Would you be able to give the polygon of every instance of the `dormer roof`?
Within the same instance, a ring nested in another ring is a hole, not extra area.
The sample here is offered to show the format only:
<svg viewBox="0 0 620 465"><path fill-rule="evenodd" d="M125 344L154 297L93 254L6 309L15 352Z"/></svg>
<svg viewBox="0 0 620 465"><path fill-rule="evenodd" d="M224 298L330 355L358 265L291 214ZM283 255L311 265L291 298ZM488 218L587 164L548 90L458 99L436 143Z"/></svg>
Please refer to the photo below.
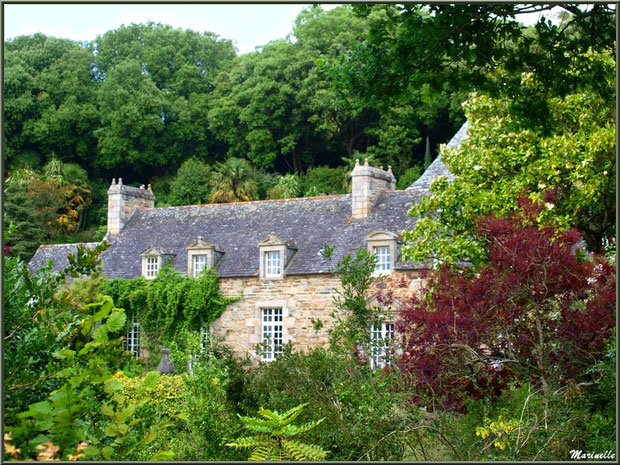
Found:
<svg viewBox="0 0 620 465"><path fill-rule="evenodd" d="M270 234L264 239L258 243L258 247L265 246L275 246L284 245L291 249L298 250L298 247L292 239L284 240L274 232L270 232Z"/></svg>
<svg viewBox="0 0 620 465"><path fill-rule="evenodd" d="M176 255L175 251L169 248L159 247L149 247L141 253L140 252L140 256L145 257L150 256L150 257L154 256L158 256L169 255L174 256Z"/></svg>
<svg viewBox="0 0 620 465"><path fill-rule="evenodd" d="M200 237L196 240L184 248L187 250L195 250L210 249L218 251L223 252L222 248L207 241Z"/></svg>

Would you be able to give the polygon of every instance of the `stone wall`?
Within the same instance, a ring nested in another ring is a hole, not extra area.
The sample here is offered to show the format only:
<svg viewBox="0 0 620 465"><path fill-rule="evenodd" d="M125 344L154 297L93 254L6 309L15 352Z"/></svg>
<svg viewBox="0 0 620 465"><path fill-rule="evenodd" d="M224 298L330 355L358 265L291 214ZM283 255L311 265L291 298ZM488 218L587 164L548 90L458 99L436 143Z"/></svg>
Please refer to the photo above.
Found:
<svg viewBox="0 0 620 465"><path fill-rule="evenodd" d="M211 326L211 334L221 339L240 355L249 354L254 361L259 361L254 347L261 342L261 308L283 308L283 339L285 343L291 340L296 350L306 350L328 343L328 330L333 324L331 313L335 310L333 299L341 285L339 279L332 275L316 275L287 276L280 280L268 280L256 278L220 278L220 288L226 296L241 296L240 300L228 306L226 310ZM380 289L383 291L392 290L396 299L404 303L411 294L418 291L421 283L417 272L394 272L376 285L369 295L369 299L373 298ZM321 320L323 326L319 331L315 330L312 320Z"/></svg>

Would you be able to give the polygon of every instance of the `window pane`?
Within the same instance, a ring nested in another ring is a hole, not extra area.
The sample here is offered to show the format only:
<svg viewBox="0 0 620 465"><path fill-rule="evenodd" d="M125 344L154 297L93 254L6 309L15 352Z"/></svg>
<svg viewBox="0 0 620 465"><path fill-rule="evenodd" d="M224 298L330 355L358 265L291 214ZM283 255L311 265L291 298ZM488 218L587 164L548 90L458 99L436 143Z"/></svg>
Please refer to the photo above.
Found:
<svg viewBox="0 0 620 465"><path fill-rule="evenodd" d="M371 351L370 358L371 368L383 368L391 364L389 357L390 345L394 337L394 324L390 323L384 323L380 325L373 325L371 328Z"/></svg>
<svg viewBox="0 0 620 465"><path fill-rule="evenodd" d="M153 278L157 276L158 270L158 266L159 262L158 257L146 257L146 263L145 276L148 278Z"/></svg>
<svg viewBox="0 0 620 465"><path fill-rule="evenodd" d="M376 258L376 266L375 270L381 270L383 271L391 269L391 251L389 246L381 246L379 247L375 247L373 248Z"/></svg>
<svg viewBox="0 0 620 465"><path fill-rule="evenodd" d="M135 313L128 324L127 328L127 332L125 337L123 341L123 348L127 351L131 353L135 358L139 358L140 354L140 324L136 320Z"/></svg>
<svg viewBox="0 0 620 465"><path fill-rule="evenodd" d="M265 252L265 276L281 276L281 266L280 251L273 251L271 252Z"/></svg>
<svg viewBox="0 0 620 465"><path fill-rule="evenodd" d="M206 255L194 255L193 258L193 276L196 277L200 275L205 268L206 266Z"/></svg>
<svg viewBox="0 0 620 465"><path fill-rule="evenodd" d="M282 314L282 309L262 309L262 326L261 331L264 350L262 358L264 360L274 360L278 354L282 354L283 337Z"/></svg>

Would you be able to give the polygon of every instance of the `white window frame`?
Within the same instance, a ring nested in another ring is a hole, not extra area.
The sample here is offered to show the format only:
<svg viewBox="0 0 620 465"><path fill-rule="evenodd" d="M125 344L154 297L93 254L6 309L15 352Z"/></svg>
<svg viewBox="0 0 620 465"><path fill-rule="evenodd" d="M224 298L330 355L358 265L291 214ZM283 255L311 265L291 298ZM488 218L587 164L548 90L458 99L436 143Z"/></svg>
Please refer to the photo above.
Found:
<svg viewBox="0 0 620 465"><path fill-rule="evenodd" d="M196 254L191 256L192 262L192 274L194 278L198 277L208 266L208 254Z"/></svg>
<svg viewBox="0 0 620 465"><path fill-rule="evenodd" d="M389 245L377 245L373 247L373 252L376 258L375 272L381 272L385 271L388 272L392 270L392 247Z"/></svg>
<svg viewBox="0 0 620 465"><path fill-rule="evenodd" d="M391 348L391 344L394 339L394 334L395 328L394 323L384 322L380 325L372 325L370 329L370 364L372 369L381 369L391 365L391 360L387 357Z"/></svg>
<svg viewBox="0 0 620 465"><path fill-rule="evenodd" d="M160 256L143 256L144 264L144 271L143 276L147 279L155 279L160 270L161 258ZM152 274L153 269L151 265L155 265L154 274ZM155 260L155 262L152 261Z"/></svg>
<svg viewBox="0 0 620 465"><path fill-rule="evenodd" d="M125 336L123 340L123 347L126 351L131 353L135 358L139 358L141 350L141 332L140 323L136 319L134 314L131 319L127 327L127 331Z"/></svg>
<svg viewBox="0 0 620 465"><path fill-rule="evenodd" d="M269 278L278 277L282 276L282 250L271 250L264 252L264 261L265 277Z"/></svg>
<svg viewBox="0 0 620 465"><path fill-rule="evenodd" d="M284 342L284 308L261 308L261 323L260 327L261 335L261 341L263 346L262 361L274 361L278 355L282 354Z"/></svg>

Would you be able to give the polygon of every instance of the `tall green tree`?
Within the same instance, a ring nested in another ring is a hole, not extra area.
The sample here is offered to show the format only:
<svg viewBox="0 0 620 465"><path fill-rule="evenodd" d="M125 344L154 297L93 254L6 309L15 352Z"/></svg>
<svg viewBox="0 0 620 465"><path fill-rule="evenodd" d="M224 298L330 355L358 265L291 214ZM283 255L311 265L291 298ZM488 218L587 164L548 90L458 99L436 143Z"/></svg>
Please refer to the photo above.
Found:
<svg viewBox="0 0 620 465"><path fill-rule="evenodd" d="M96 94L98 85L93 78L92 59L92 49L90 45L46 36L42 34L18 37L5 43L5 132L8 164L24 151L34 150L49 158L55 156L64 161L76 161L90 164L96 143L91 130L98 125L98 111L96 107Z"/></svg>
<svg viewBox="0 0 620 465"><path fill-rule="evenodd" d="M210 189L209 184L209 178L212 172L210 166L193 157L183 162L175 177L170 184L170 194L168 199L172 205L187 205L204 203L208 201Z"/></svg>
<svg viewBox="0 0 620 465"><path fill-rule="evenodd" d="M146 24L132 24L106 33L95 40L97 78L103 81L99 98L103 124L96 132L100 155L99 166L106 169L127 170L145 175L160 174L166 169L178 167L182 160L194 155L204 158L210 154L212 137L209 133L206 109L216 73L228 67L235 54L231 41L218 39L214 34L183 30L150 22Z"/></svg>
<svg viewBox="0 0 620 465"><path fill-rule="evenodd" d="M486 259L484 238L475 237L479 217L487 215L505 216L517 207L517 199L524 195L547 206L539 215L539 221L553 224L558 231L574 227L583 234L591 251L598 251L605 240L615 236L615 175L615 109L606 92L597 92L603 84L598 80L594 86L586 82L580 91L562 97L550 95L535 74L523 74L522 94L532 94L543 100L550 113L540 124L525 116L511 97L494 98L484 94L472 93L464 108L470 124L467 137L460 147L444 150L442 158L456 178L452 183L441 177L431 185L431 194L412 209L412 214L420 217L413 230L405 233L404 257L416 260L432 257L454 262L463 258L477 264ZM572 73L579 73L583 69L597 69L606 75L605 82L610 90L615 84L615 63L612 54L590 52L573 61Z"/></svg>

